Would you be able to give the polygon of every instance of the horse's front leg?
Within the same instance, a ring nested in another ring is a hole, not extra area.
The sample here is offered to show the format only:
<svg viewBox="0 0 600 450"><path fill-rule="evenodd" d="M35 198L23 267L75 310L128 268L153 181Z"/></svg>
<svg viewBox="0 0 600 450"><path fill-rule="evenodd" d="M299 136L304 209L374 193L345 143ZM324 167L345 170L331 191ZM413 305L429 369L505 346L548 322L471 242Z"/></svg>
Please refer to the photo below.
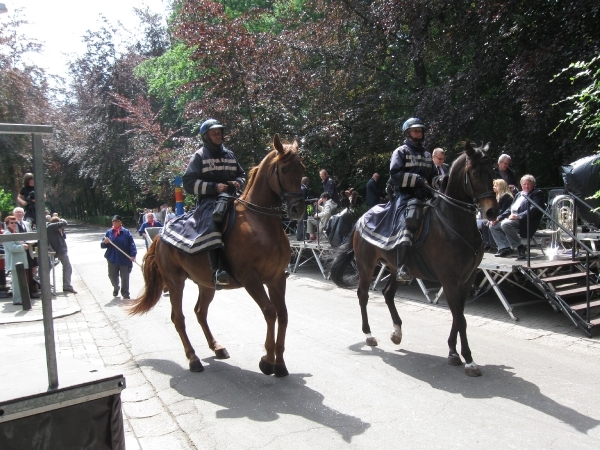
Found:
<svg viewBox="0 0 600 450"><path fill-rule="evenodd" d="M357 292L362 320L362 330L366 338L366 344L370 346L377 346L378 344L376 338L372 336L368 318L367 308L369 296L369 291L371 280L370 276L365 275L365 271L359 268L359 286Z"/></svg>
<svg viewBox="0 0 600 450"><path fill-rule="evenodd" d="M198 299L194 310L198 321L203 331L209 347L214 352L217 359L226 359L230 357L225 347L221 346L216 340L212 334L207 321L208 310L209 306L214 298L215 293L215 289L198 285L199 291Z"/></svg>
<svg viewBox="0 0 600 450"><path fill-rule="evenodd" d="M447 290L445 285L444 289L449 306L453 316L453 322L448 342L450 350L449 359L449 363L453 365L457 365L461 364L460 359L456 351L457 335L460 334L461 346L461 354L465 361L465 371L466 375L473 377L481 376L482 374L478 366L473 360L467 337L467 326L466 319L464 315L464 307L467 293L471 286L466 284L465 285Z"/></svg>
<svg viewBox="0 0 600 450"><path fill-rule="evenodd" d="M286 277L284 272L282 272L282 276L274 282L268 285L269 296L272 303L275 307L277 315L277 336L275 350L275 358L274 375L279 377L288 375L289 374L286 367L283 355L285 348L286 333L288 322L288 314L285 300L286 284Z"/></svg>
<svg viewBox="0 0 600 450"><path fill-rule="evenodd" d="M384 296L385 302L390 312L393 323L393 329L390 335L390 339L394 344L399 345L402 339L402 322L395 304L395 295L397 290L398 284L394 275L392 274L382 292Z"/></svg>
<svg viewBox="0 0 600 450"><path fill-rule="evenodd" d="M244 279L243 284L247 291L258 305L263 313L267 326L267 332L265 342L265 346L266 354L260 359L259 368L264 374L269 375L276 373L275 366L275 324L277 317L277 313L275 307L267 295L257 273L251 280ZM283 368L278 368L278 372L281 371L283 377L287 371L284 364Z"/></svg>

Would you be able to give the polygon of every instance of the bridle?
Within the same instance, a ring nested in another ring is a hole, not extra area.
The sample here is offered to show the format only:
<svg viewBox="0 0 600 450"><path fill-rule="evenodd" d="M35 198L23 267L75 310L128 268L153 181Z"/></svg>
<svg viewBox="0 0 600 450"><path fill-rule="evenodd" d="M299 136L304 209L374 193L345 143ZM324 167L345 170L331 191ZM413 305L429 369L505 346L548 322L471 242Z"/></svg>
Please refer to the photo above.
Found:
<svg viewBox="0 0 600 450"><path fill-rule="evenodd" d="M463 211L475 216L479 208L478 201L483 198L490 197L495 197L495 193L493 191L487 191L478 195L475 194L469 171L465 169L465 193L469 188L472 199L471 203L460 201L453 198L428 186L431 191L438 197L455 207ZM458 237L474 252L476 257L478 254L478 250L484 240L481 236L481 241L477 247L473 247L467 240L448 223L445 226L454 233ZM438 209L434 207L434 210L439 219L443 222L443 220ZM468 157L466 159L466 165L468 165L470 161Z"/></svg>
<svg viewBox="0 0 600 450"><path fill-rule="evenodd" d="M469 171L465 170L465 191L469 190L472 198L472 203L457 200L447 195L428 186L427 187L433 192L434 196L439 197L448 203L455 207L471 214L476 215L479 208L478 201L483 198L496 196L493 190L484 192L484 193L477 195L475 194ZM468 157L466 159L466 165L468 165L470 161Z"/></svg>
<svg viewBox="0 0 600 450"><path fill-rule="evenodd" d="M297 203L304 200L302 192L289 192L284 189L279 176L278 163L276 163L273 172L276 176L279 189L279 196L283 204L283 202L288 204L287 208L283 206L279 207L268 207L255 204L242 199L238 197L234 200L245 206L251 211L264 215L272 217L277 217L281 218L285 217L285 211ZM294 198L297 199L290 203L290 199Z"/></svg>

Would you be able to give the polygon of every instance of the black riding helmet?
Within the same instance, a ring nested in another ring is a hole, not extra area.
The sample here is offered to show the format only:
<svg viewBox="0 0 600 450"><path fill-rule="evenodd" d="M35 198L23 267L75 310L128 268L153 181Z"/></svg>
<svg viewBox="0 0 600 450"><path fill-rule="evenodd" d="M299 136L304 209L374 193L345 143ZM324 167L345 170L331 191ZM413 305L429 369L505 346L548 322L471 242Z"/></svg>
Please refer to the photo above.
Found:
<svg viewBox="0 0 600 450"><path fill-rule="evenodd" d="M209 119L202 123L202 124L199 129L200 135L204 140L204 136L209 130L219 128L223 132L224 127L218 120L214 119Z"/></svg>
<svg viewBox="0 0 600 450"><path fill-rule="evenodd" d="M409 119L405 121L402 127L402 131L404 135L405 135L408 130L412 128L422 128L424 134L427 129L427 128L422 122L419 118L409 118Z"/></svg>

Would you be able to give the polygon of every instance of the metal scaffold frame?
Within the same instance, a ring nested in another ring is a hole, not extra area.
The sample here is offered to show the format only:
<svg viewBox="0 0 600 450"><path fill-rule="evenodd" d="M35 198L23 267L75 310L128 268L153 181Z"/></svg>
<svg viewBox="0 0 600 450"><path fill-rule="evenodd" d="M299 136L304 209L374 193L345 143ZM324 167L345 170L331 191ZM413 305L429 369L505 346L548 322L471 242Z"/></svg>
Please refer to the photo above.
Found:
<svg viewBox="0 0 600 450"><path fill-rule="evenodd" d="M47 231L45 226L39 226L46 223L45 214L44 178L42 148L42 134L53 134L53 127L48 125L12 124L0 123L0 134L7 134L30 135L32 141L34 188L36 203L36 221L38 225L35 232L23 233L8 235L0 235L0 242L17 241L39 241L38 256L39 272L42 296L42 310L49 389L56 389L59 383L52 311L52 305L50 283L50 261L48 255L48 246Z"/></svg>

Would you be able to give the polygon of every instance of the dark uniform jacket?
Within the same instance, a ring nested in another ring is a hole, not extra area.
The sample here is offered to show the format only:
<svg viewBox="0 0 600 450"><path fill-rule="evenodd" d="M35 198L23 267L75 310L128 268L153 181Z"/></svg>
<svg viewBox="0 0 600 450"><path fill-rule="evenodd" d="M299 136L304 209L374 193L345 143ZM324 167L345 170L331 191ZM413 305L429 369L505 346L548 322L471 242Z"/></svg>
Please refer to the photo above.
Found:
<svg viewBox="0 0 600 450"><path fill-rule="evenodd" d="M245 184L246 174L232 152L223 146L221 148L209 149L205 144L193 155L183 176L183 184L186 192L197 195L200 203L204 197L216 197L217 193L217 184L236 180L242 188Z"/></svg>
<svg viewBox="0 0 600 450"><path fill-rule="evenodd" d="M221 145L217 147L205 142L204 146L199 149L191 158L183 177L183 184L186 192L198 195L197 206L192 212L179 216L171 221L162 230L161 239L185 253L192 254L223 247L220 224L215 223L212 217L217 196L217 185L235 181L239 183L241 188L245 186L246 175L232 151ZM233 193L231 188L228 193Z"/></svg>
<svg viewBox="0 0 600 450"><path fill-rule="evenodd" d="M434 166L430 152L426 151L422 145L418 145L406 140L403 145L396 149L392 155L390 165L390 175L396 194L400 194L403 199L402 204L404 204L411 198L416 198L422 200L432 197L430 191L424 187L426 182L431 184L433 176L437 175L437 171Z"/></svg>

